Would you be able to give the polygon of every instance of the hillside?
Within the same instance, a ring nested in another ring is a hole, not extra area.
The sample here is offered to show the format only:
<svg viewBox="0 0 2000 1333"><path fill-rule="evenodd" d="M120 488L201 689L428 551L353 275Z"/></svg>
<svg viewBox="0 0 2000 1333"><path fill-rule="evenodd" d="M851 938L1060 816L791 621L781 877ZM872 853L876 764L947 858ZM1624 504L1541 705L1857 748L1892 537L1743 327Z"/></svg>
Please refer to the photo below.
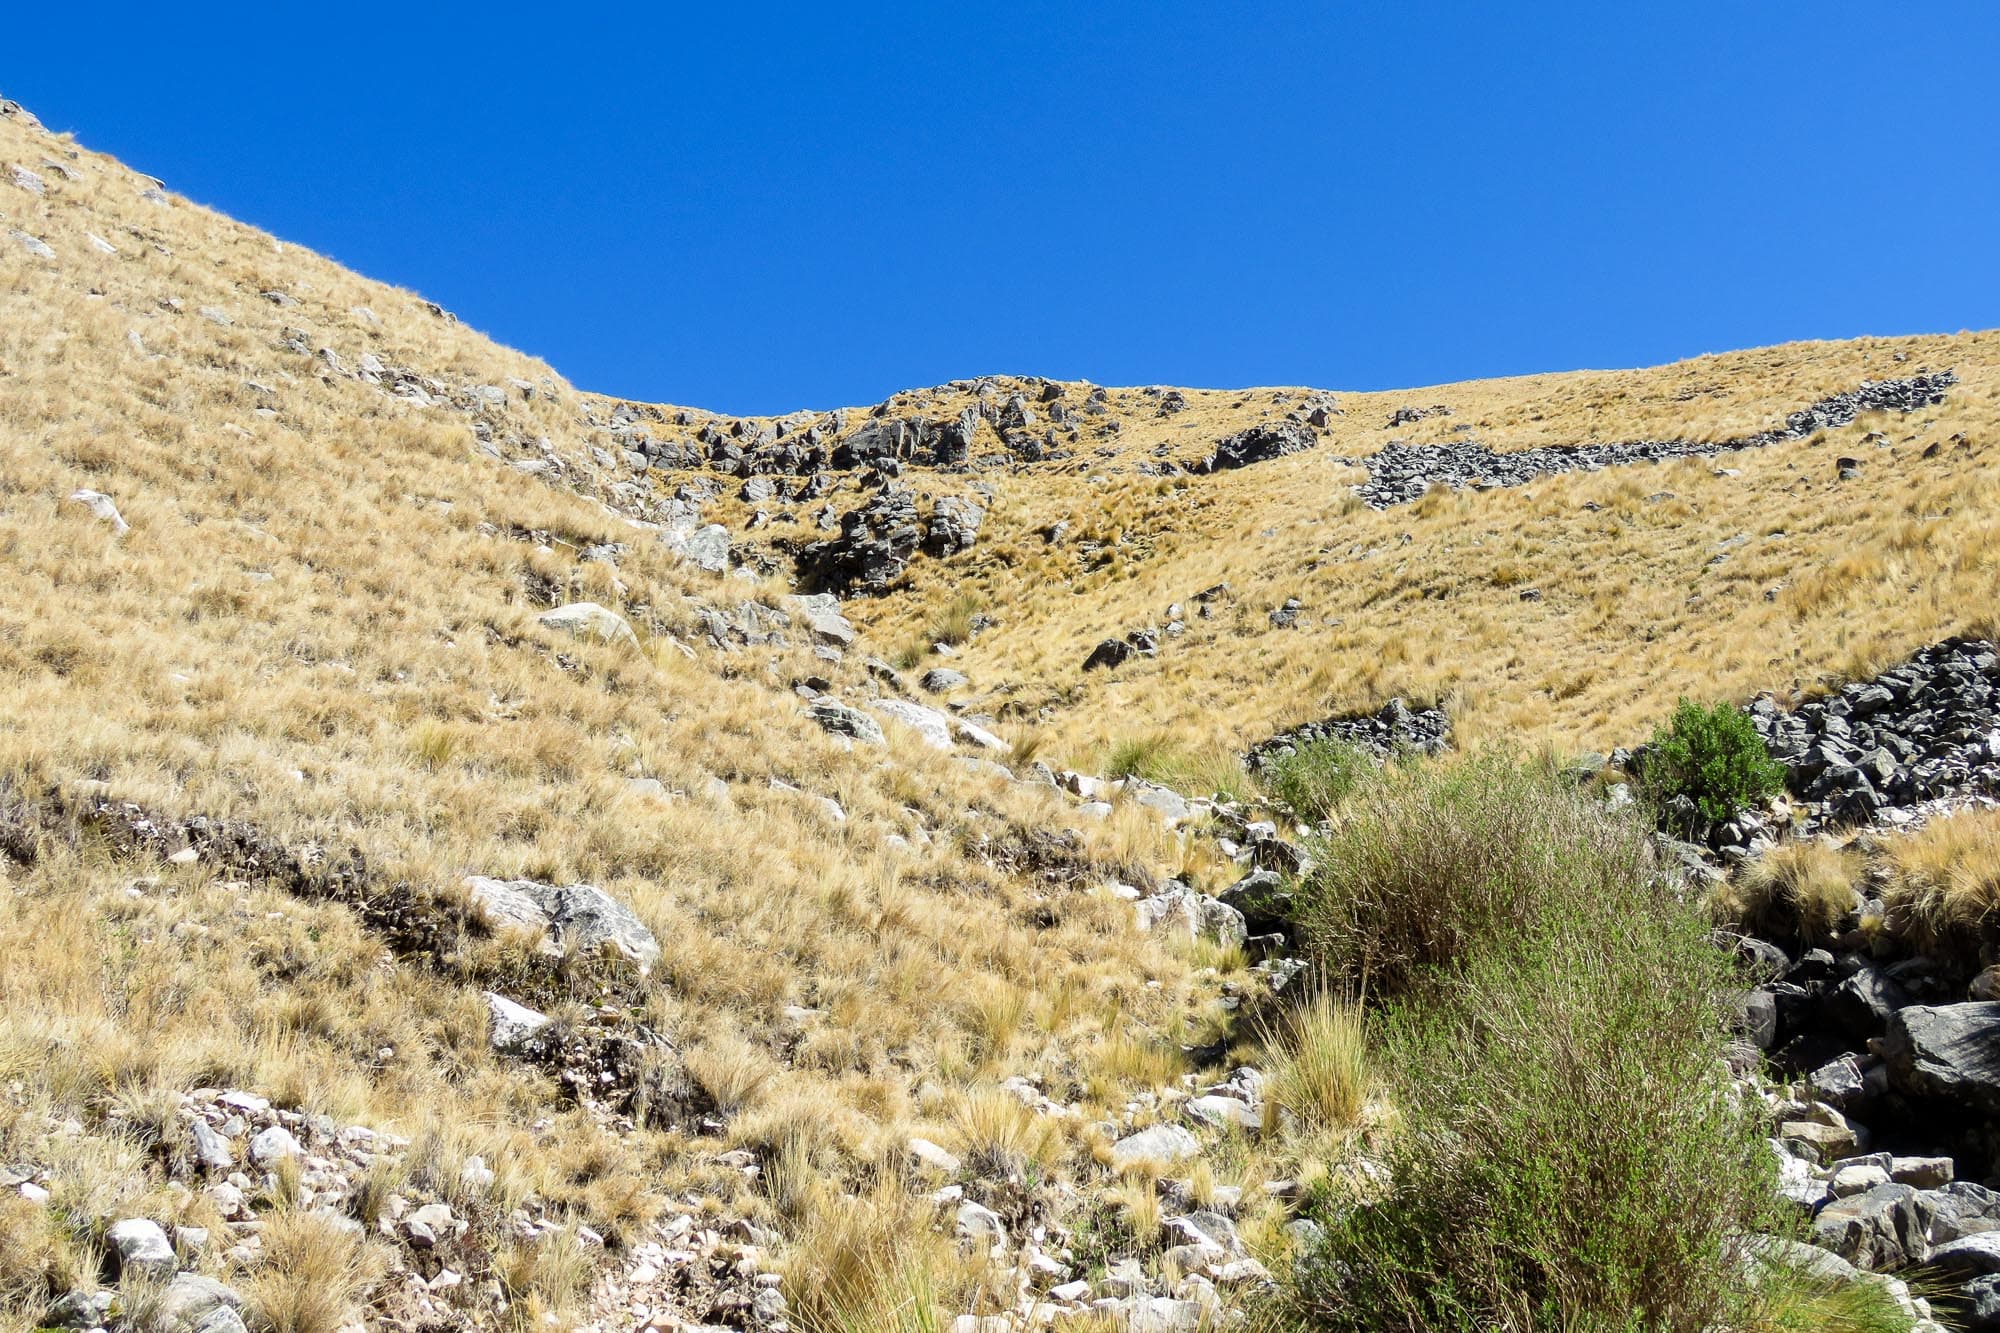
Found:
<svg viewBox="0 0 2000 1333"><path fill-rule="evenodd" d="M1382 392L1108 388L1003 375L903 393L882 404L753 419L599 397L467 328L446 310L207 210L0 103L0 842L0 1309L19 1323L169 1328L883 1326L914 1308L1146 1328L1246 1307L1300 1236L1291 1206L1383 1121L1279 1139L1257 1091L1274 989L1293 965L1206 906L1243 876L1261 796L1240 756L1289 727L1405 701L1444 709L1454 744L1573 754L1639 744L1682 697L1800 703L1953 634L1993 637L2000 333L1794 344L1633 371L1582 372ZM1181 1127L1204 1089L1255 1122ZM1229 1213L1227 1256L1171 1228ZM1396 490L1395 469L1477 484Z"/></svg>

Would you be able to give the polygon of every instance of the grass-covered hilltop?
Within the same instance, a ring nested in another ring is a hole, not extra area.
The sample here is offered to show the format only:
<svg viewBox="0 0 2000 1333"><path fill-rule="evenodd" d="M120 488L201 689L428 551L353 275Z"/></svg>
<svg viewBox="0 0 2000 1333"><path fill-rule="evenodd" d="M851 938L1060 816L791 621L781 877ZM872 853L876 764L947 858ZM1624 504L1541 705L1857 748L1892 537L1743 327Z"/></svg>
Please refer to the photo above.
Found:
<svg viewBox="0 0 2000 1333"><path fill-rule="evenodd" d="M1388 392L1125 388L993 374L844 408L747 419L588 394L424 301L210 211L0 102L0 1326L170 1333L329 1333L349 1329L888 1331L1341 1330L1757 1333L2000 1328L2000 624L2000 333L1789 344L1646 369L1544 375Z"/></svg>

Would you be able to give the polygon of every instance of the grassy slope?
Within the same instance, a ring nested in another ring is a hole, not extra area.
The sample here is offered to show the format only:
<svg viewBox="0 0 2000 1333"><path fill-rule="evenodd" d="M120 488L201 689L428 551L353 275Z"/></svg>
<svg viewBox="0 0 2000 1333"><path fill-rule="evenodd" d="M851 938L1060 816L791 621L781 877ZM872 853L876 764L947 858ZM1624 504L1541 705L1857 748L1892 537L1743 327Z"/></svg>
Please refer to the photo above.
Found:
<svg viewBox="0 0 2000 1333"><path fill-rule="evenodd" d="M977 549L948 567L919 563L908 594L860 612L883 641L915 641L952 600L970 592L1001 621L957 663L996 704L1049 723L1079 763L1135 731L1164 727L1189 746L1250 743L1287 724L1405 694L1449 699L1465 736L1607 748L1640 740L1681 692L1739 697L1872 668L1949 632L1986 623L1997 557L1992 449L2000 442L2000 333L1784 345L1639 371L1548 375L1338 398L1345 409L1318 450L1212 477L1157 479L1134 472L1162 444L1182 458L1201 455L1217 436L1298 405L1301 390L1192 394L1188 411L1158 419L1140 394L1113 392L1129 409L1112 451L994 478L1000 497ZM1346 487L1361 475L1338 460L1367 455L1391 439L1438 443L1463 423L1496 449L1624 438L1727 438L1780 423L1786 413L1861 382L1923 368L1955 367L1963 381L1940 407L1906 417L1866 416L1823 437L1725 456L1554 478L1520 489L1438 495L1379 513L1356 507ZM1079 665L1097 639L1165 620L1169 606L1226 580L1236 599L1150 662L1086 676ZM1450 404L1455 414L1393 429L1384 425L1397 405ZM1305 602L1308 629L1271 629L1265 614L1291 596ZM1040 529L1068 518L1072 542L1051 547ZM1860 478L1836 482L1836 457L1862 458ZM1099 555L1078 549L1078 538L1106 543Z"/></svg>
<svg viewBox="0 0 2000 1333"><path fill-rule="evenodd" d="M353 369L368 352L462 390L521 378L538 390L481 413L502 452L536 454L545 436L579 490L599 493L580 396L553 374L395 291L182 200L147 202L143 177L57 137L0 117L0 156L47 179L45 198L0 181L0 773L27 790L95 781L158 810L248 819L288 844L358 845L381 874L448 897L468 872L594 880L633 905L667 950L645 1018L752 1091L727 1138L770 1143L807 1124L832 1177L899 1153L909 1126L949 1112L949 1093L1087 1051L1110 1026L1179 1023L1189 966L1131 933L1123 906L998 867L981 849L1071 820L1053 796L979 777L901 735L888 761L846 749L803 719L791 680L830 669L848 687L864 678L857 664L831 669L806 649L686 655L674 641L703 605L774 592L681 567L615 512L482 453L467 411L412 405L282 345L293 328ZM602 1228L643 1214L683 1187L730 1193L742 1178L701 1165L725 1143L643 1134L611 1153L579 1122L527 1137L555 1100L548 1084L487 1052L479 990L390 962L343 910L223 881L205 866L158 868L162 883L128 896L133 870L84 850L25 871L0 860L9 946L0 955L0 1067L25 1081L0 1133L27 1160L45 1155L44 1116L100 1123L111 1098L211 1083L259 1086L349 1120L415 1133L431 1125L540 1181L623 1179L637 1200L557 1190ZM644 651L574 642L536 626L535 611L574 598L616 606L640 629ZM1090 828L1079 861L1170 863L1179 853L1136 813ZM111 494L132 528L123 538L65 498L81 486ZM578 560L582 546L630 542L618 565ZM47 241L57 259L38 259L4 233L17 228ZM840 801L843 823L773 779ZM65 1044L73 1077L46 1063L49 1040ZM627 790L637 775L660 779L665 800Z"/></svg>
<svg viewBox="0 0 2000 1333"><path fill-rule="evenodd" d="M0 772L32 785L93 779L162 809L249 818L285 840L361 846L383 873L447 895L466 872L595 879L635 905L668 949L647 1017L753 1091L725 1139L769 1144L812 1125L819 1169L836 1181L896 1155L911 1126L952 1140L957 1095L1039 1067L1087 1103L1077 1126L1170 1069L1119 1033L1171 1034L1204 982L1183 959L1129 934L1124 908L996 866L979 851L1021 829L1072 822L1051 798L994 784L900 738L887 765L843 750L800 718L789 681L828 669L804 650L682 654L698 608L777 592L681 567L598 500L622 497L591 421L612 406L399 293L183 201L147 202L142 177L56 137L0 118L0 159L41 173L45 198L0 182L0 233L19 227L54 247L53 264L0 237ZM1162 731L1187 748L1236 747L1288 723L1400 693L1449 698L1468 736L1607 746L1636 739L1679 693L1741 694L1862 668L1986 616L1992 583L1996 334L1773 347L1640 372L1588 372L1339 398L1344 411L1318 451L1216 477L1155 479L1135 470L1158 451L1201 457L1218 436L1298 404L1302 390L1198 391L1171 417L1136 389L1111 392L1119 433L1083 440L1075 459L980 476L999 492L978 547L948 564L919 559L907 591L851 610L876 655L921 643L952 601L969 591L998 620L955 661L1011 737L1043 729L1049 754L1089 765L1134 733ZM164 870L164 891L128 895L132 869L83 852L4 879L11 944L0 952L0 1066L26 1083L6 1132L24 1145L45 1111L99 1121L108 1098L233 1080L406 1132L442 1125L463 1148L517 1161L529 1186L600 1224L626 1222L690 1189L756 1213L735 1176L702 1165L721 1143L642 1133L611 1150L580 1120L532 1134L551 1089L485 1051L477 989L389 963L342 909L221 881L201 867ZM1964 379L1940 409L1729 458L1573 477L1371 514L1350 502L1340 458L1470 425L1496 448L1649 435L1734 436L1860 380L1951 366ZM1152 662L1083 676L1088 647L1226 579L1235 595ZM1096 862L1223 874L1124 811L1084 835ZM619 607L642 632L644 652L574 644L537 628L534 611L580 597ZM366 352L435 380L458 405L417 407L283 346L293 328L352 370ZM111 493L133 526L122 540L64 500L78 486ZM1292 595L1307 605L1307 629L1272 630L1264 613ZM846 823L769 784L775 778L840 800ZM1393 408L1437 402L1455 414L1387 430ZM899 397L941 414L974 401L949 388ZM564 463L554 484L496 461L544 456ZM617 567L576 557L602 540L632 543ZM505 386L506 406L461 411L478 385ZM963 494L966 479L917 475L920 489ZM1859 480L1834 482L1838 454L1865 458ZM666 801L629 792L634 775L661 779ZM1071 543L1049 547L1038 530L1071 520ZM858 691L860 651L833 674ZM805 534L783 517L757 541ZM794 1033L785 1005L819 1010Z"/></svg>

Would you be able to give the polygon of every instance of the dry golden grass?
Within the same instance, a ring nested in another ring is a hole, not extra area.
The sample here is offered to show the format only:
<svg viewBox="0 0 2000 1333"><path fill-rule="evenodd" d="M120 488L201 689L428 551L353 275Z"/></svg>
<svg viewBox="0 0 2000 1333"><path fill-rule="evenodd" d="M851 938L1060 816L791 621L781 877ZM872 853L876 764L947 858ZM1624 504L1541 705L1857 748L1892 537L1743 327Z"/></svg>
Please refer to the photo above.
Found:
<svg viewBox="0 0 2000 1333"><path fill-rule="evenodd" d="M4 186L7 221L55 248L49 264L0 235L0 485L0 780L25 793L88 783L165 813L246 820L285 844L361 849L377 878L452 902L466 873L592 881L631 905L667 948L640 1017L681 1051L731 1122L722 1142L645 1128L618 1140L559 1103L550 1080L487 1050L481 983L520 972L520 942L469 940L448 969L395 958L346 908L231 879L226 868L132 863L94 845L50 845L32 867L0 860L0 1064L23 1083L23 1109L0 1123L7 1159L54 1161L60 1205L85 1218L170 1208L142 1154L100 1127L119 1100L224 1084L418 1139L410 1177L460 1189L454 1163L479 1152L508 1201L532 1196L619 1242L635 1236L679 1182L714 1184L737 1209L763 1206L700 1165L728 1142L772 1141L805 1121L826 1127L814 1168L835 1184L860 1181L906 1129L915 1085L989 1083L1095 1036L1106 1003L1139 1027L1177 1025L1192 994L1188 967L1088 892L1134 859L1183 848L1134 816L1077 827L1079 879L1050 883L995 863L987 852L1077 822L1055 793L994 782L899 734L885 752L852 751L805 720L789 683L812 673L863 689L862 654L832 669L805 646L724 654L698 647L698 611L783 590L685 567L625 515L645 500L597 460L605 403L399 293L186 202L145 202L141 177L66 140L0 119L0 161L64 160L43 198ZM539 627L538 611L590 599L629 618L640 648L574 640ZM350 376L365 354L429 378L445 405L426 406ZM8 1254L5 1279L89 1263L36 1244ZM109 493L131 526L122 536L67 498L80 487ZM65 1147L41 1127L73 1115L91 1130ZM615 563L579 558L586 546L626 544ZM964 608L940 619L939 633L971 632ZM551 458L561 469L544 477L509 464ZM497 386L498 400L465 412L476 386ZM640 776L660 781L665 799L630 790ZM812 797L834 797L847 817L831 820Z"/></svg>
<svg viewBox="0 0 2000 1333"><path fill-rule="evenodd" d="M1883 898L1891 928L1931 948L1952 943L1978 945L2000 918L2000 811L1965 811L1932 821L1913 834L1884 840L1878 857L1884 881Z"/></svg>
<svg viewBox="0 0 2000 1333"><path fill-rule="evenodd" d="M1778 937L1794 936L1812 944L1824 944L1861 899L1855 887L1860 870L1855 857L1823 840L1784 842L1744 866L1717 894L1712 907L1729 920Z"/></svg>
<svg viewBox="0 0 2000 1333"><path fill-rule="evenodd" d="M899 733L884 752L850 750L801 718L791 682L817 673L864 692L861 657L955 641L968 704L994 712L1018 762L1106 764L1123 744L1134 769L1207 790L1240 781L1233 756L1282 725L1398 695L1446 703L1465 739L1602 748L1640 738L1694 679L1712 696L1805 691L1986 619L2000 540L1991 452L2000 418L1995 334L1789 345L1636 372L1584 372L1342 398L1318 450L1213 478L1141 476L1155 450L1191 459L1227 433L1300 404L1302 390L1191 391L1175 416L1138 389L1109 392L1118 434L1086 432L1069 460L982 474L998 491L977 547L949 562L919 559L906 591L850 609L864 640L837 668L794 646L720 654L700 644L700 611L783 590L685 567L630 518L671 489L620 467L603 400L394 290L182 200L147 202L141 177L67 140L0 118L0 161L63 161L41 197L1 184L6 222L49 243L52 263L0 235L0 779L24 791L88 783L163 812L244 819L290 846L360 847L376 875L450 902L466 873L593 881L632 906L667 949L640 1008L730 1116L720 1141L654 1127L615 1137L576 1111L551 1114L552 1084L487 1049L481 983L520 972L521 943L471 939L447 969L396 958L343 907L232 879L222 867L132 864L88 840L0 870L0 1070L23 1087L0 1121L0 1156L49 1162L64 1216L176 1209L133 1137L176 1090L221 1083L416 1138L409 1174L457 1189L455 1163L482 1154L508 1201L533 1197L622 1243L683 1185L784 1216L802 1253L794 1287L856 1292L800 1315L806 1328L895 1327L916 1288L970 1299L966 1276L882 1240L932 1233L887 1192L857 1211L837 1203L898 1159L915 1118L988 1103L1009 1072L1037 1072L1101 1105L1183 1073L1176 1043L1241 955L1160 947L1097 884L1175 874L1217 890L1235 870L1207 841L1169 832L1130 800L1093 823L1051 792L984 779ZM1427 499L1378 515L1356 505L1346 464L1392 438L1444 441L1460 423L1507 450L1598 437L1739 435L1858 381L1952 365L1964 380L1941 407L1756 452ZM0 1249L0 1301L32 1300L96 1261L86 1228ZM1078 665L1098 638L1164 620L1177 603L1189 628L1155 659L1085 677ZM796 1186L766 1198L704 1165L723 1144L797 1152ZM630 620L638 647L573 640L538 626L540 610L590 599ZM571 1257L511 1256L529 1309L563 1311L580 1283ZM1043 878L992 852L1074 824L1078 873ZM1102 1144L1083 1134L1009 1149L1084 1178ZM365 355L422 378L433 405L353 377ZM787 510L747 550L782 573L780 542L818 534ZM82 487L110 494L131 527L121 536L67 497ZM899 395L898 407L944 414L974 401L954 387ZM1386 431L1393 407L1437 400L1456 414ZM1272 629L1265 614L1293 595L1306 603L1301 629ZM319 1315L274 1286L270 1306L308 1328ZM920 490L963 494L964 479L916 472ZM974 1124L968 1140L1016 1142L1025 1130ZM1859 479L1834 483L1834 456L1864 457ZM88 1132L57 1140L44 1127L74 1116ZM580 558L606 542L628 547L615 562ZM1192 594L1228 582L1204 619Z"/></svg>

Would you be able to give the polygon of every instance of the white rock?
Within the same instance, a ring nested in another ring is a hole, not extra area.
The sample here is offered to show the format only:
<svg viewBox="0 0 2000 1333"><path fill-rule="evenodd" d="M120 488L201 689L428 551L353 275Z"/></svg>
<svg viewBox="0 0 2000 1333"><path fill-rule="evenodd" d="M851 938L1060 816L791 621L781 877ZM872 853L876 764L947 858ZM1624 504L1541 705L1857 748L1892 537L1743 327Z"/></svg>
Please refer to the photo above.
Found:
<svg viewBox="0 0 2000 1333"><path fill-rule="evenodd" d="M55 252L42 240L24 231L13 229L9 233L15 241L30 254L43 260L54 261L56 257Z"/></svg>
<svg viewBox="0 0 2000 1333"><path fill-rule="evenodd" d="M150 1219L135 1218L117 1221L107 1231L107 1239L118 1256L120 1273L163 1278L172 1275L178 1267L174 1249L163 1229Z"/></svg>
<svg viewBox="0 0 2000 1333"><path fill-rule="evenodd" d="M1111 1149L1113 1169L1144 1161L1178 1162L1200 1155L1200 1143L1187 1129L1176 1125L1160 1124L1120 1139Z"/></svg>
<svg viewBox="0 0 2000 1333"><path fill-rule="evenodd" d="M295 1136L282 1126L271 1126L255 1136L249 1144L248 1156L251 1163L263 1169L270 1169L279 1161L300 1156L302 1148Z"/></svg>
<svg viewBox="0 0 2000 1333"><path fill-rule="evenodd" d="M70 501L85 507L98 519L111 525L119 536L129 531L129 525L123 518L112 499L107 495L91 489L78 489L69 496Z"/></svg>
<svg viewBox="0 0 2000 1333"><path fill-rule="evenodd" d="M638 646L637 636L623 617L598 604L591 602L577 602L542 613L537 620L545 628L567 632L580 637L593 637L606 642L617 642L634 647Z"/></svg>
<svg viewBox="0 0 2000 1333"><path fill-rule="evenodd" d="M953 1174L961 1169L960 1159L939 1145L927 1139L913 1136L908 1145L910 1156L920 1165L948 1175Z"/></svg>
<svg viewBox="0 0 2000 1333"><path fill-rule="evenodd" d="M551 1021L547 1016L494 992L485 992L490 1015L489 1040L494 1048L500 1050L510 1049L546 1026Z"/></svg>

